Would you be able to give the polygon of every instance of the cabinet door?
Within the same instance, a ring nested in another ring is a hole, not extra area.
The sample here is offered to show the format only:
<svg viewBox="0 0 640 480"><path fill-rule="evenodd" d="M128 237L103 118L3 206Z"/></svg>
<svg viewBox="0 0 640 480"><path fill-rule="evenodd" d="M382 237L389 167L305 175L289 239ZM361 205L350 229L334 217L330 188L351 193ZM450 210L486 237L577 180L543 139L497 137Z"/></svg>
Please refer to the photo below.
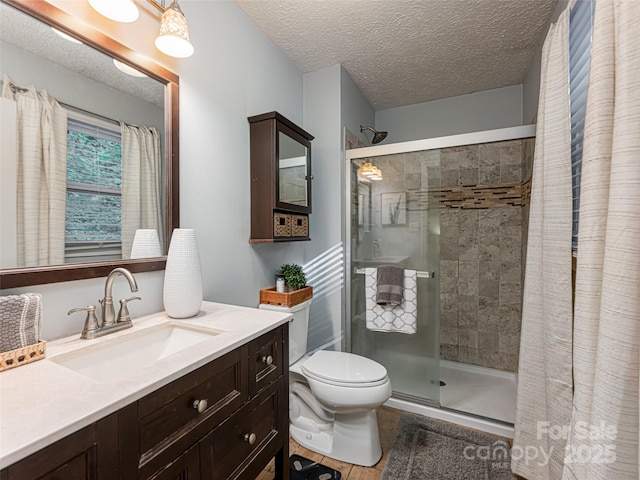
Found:
<svg viewBox="0 0 640 480"><path fill-rule="evenodd" d="M199 457L198 446L196 445L190 449L160 471L148 478L151 480L198 480L201 478L200 473Z"/></svg>
<svg viewBox="0 0 640 480"><path fill-rule="evenodd" d="M287 425L282 421L286 411L286 395L284 391L284 382L282 376L218 427L200 442L201 447L200 451L203 477L212 480L223 480L234 479L251 480L255 479L272 458L284 449L284 443L288 441L287 432L281 429Z"/></svg>
<svg viewBox="0 0 640 480"><path fill-rule="evenodd" d="M0 472L0 480L21 480L28 479L51 480L108 480L116 477L117 452L113 447L113 440L117 435L117 423L115 415L110 415L102 420L68 436L8 467Z"/></svg>
<svg viewBox="0 0 640 480"><path fill-rule="evenodd" d="M276 207L282 209L304 213L311 213L311 163L310 142L292 129L278 122L276 179L277 185L276 192L277 196Z"/></svg>

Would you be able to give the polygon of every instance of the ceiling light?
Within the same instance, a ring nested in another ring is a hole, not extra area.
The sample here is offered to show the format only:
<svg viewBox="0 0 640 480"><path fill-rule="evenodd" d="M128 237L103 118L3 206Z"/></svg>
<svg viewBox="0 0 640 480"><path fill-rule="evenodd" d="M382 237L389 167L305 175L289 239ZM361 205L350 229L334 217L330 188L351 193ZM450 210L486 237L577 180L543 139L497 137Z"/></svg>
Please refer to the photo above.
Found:
<svg viewBox="0 0 640 480"><path fill-rule="evenodd" d="M375 167L371 163L367 162L362 166L361 173L364 176L369 177L375 174Z"/></svg>
<svg viewBox="0 0 640 480"><path fill-rule="evenodd" d="M52 27L50 28L59 36L64 39L73 43L80 44L82 44L82 42L75 38L59 30Z"/></svg>
<svg viewBox="0 0 640 480"><path fill-rule="evenodd" d="M194 48L189 39L188 25L183 13L178 4L177 1L173 1L166 9L162 16L159 35L155 41L155 45L159 50L167 55L179 58L185 58L191 56L194 52Z"/></svg>
<svg viewBox="0 0 640 480"><path fill-rule="evenodd" d="M369 179L375 181L379 181L383 179L382 176L381 170L377 167L374 166L373 168L374 172L372 175L368 176Z"/></svg>
<svg viewBox="0 0 640 480"><path fill-rule="evenodd" d="M381 170L377 167L366 161L362 166L359 172L361 176L363 176L371 180L377 181L382 180L382 175Z"/></svg>
<svg viewBox="0 0 640 480"><path fill-rule="evenodd" d="M100 14L110 19L118 22L127 23L134 22L139 17L139 12L137 7L132 0L89 0L90 5Z"/></svg>
<svg viewBox="0 0 640 480"><path fill-rule="evenodd" d="M130 76L142 78L147 77L147 75L132 67L126 64L121 62L114 58L113 62L116 68L122 72Z"/></svg>

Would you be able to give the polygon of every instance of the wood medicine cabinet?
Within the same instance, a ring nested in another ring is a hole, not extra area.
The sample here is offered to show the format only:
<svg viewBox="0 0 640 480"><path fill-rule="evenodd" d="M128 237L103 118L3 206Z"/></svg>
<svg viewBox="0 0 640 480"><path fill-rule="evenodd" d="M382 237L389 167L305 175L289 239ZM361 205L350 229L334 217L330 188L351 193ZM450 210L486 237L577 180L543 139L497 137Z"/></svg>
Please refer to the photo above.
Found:
<svg viewBox="0 0 640 480"><path fill-rule="evenodd" d="M314 137L277 112L271 112L247 118L250 124L251 211L251 234L250 243L262 243L309 240L309 215L311 211L311 179L311 142Z"/></svg>

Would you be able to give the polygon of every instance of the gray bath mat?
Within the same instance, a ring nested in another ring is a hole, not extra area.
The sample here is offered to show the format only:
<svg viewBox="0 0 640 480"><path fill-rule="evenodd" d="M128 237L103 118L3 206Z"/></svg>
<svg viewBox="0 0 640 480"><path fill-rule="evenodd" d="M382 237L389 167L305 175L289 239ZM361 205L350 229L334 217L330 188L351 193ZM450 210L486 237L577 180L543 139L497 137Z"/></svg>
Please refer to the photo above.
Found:
<svg viewBox="0 0 640 480"><path fill-rule="evenodd" d="M509 445L503 438L428 419L424 417L405 413L401 416L394 441L383 471L379 480L512 480L516 478L510 471Z"/></svg>

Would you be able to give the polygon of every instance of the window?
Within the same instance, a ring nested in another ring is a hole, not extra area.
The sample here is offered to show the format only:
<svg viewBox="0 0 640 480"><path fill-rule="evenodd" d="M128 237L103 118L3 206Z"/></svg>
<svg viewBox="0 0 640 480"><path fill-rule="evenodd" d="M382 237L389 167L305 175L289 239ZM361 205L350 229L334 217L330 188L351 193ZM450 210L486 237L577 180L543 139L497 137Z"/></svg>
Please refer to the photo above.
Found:
<svg viewBox="0 0 640 480"><path fill-rule="evenodd" d="M580 196L580 183L584 130L591 47L591 35L595 0L577 0L570 13L569 26L569 65L571 125L571 152L572 174L573 211L572 248L577 250L578 242L578 231Z"/></svg>
<svg viewBox="0 0 640 480"><path fill-rule="evenodd" d="M121 136L118 126L106 123L90 117L69 112L67 140L67 183L65 239L65 260L70 263L90 261L89 257L100 256L102 260L106 255L115 259L121 258L121 185L122 181Z"/></svg>

